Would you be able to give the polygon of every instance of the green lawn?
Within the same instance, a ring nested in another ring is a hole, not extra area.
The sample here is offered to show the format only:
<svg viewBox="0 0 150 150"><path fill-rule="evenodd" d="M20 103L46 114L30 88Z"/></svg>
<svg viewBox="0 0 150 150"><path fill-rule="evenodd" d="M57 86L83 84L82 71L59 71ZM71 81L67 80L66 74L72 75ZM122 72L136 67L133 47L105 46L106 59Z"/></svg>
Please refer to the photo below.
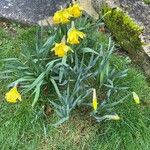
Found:
<svg viewBox="0 0 150 150"><path fill-rule="evenodd" d="M111 121L100 123L96 123L88 117L87 117L85 112L79 111L74 111L72 117L65 123L57 128L52 127L51 124L54 123L57 118L55 114L51 112L47 115L44 114L44 108L37 105L34 109L31 106L32 100L28 99L21 102L17 104L9 104L5 102L4 97L6 86L6 81L1 80L1 84L0 119L0 146L1 150L52 150L100 150L100 149L107 150L149 150L150 148L150 104L150 90L149 83L147 83L146 78L140 69L132 64L126 64L126 57L121 56L117 54L114 54L111 60L111 64L115 66L115 68L119 70L123 68L129 68L128 76L124 80L120 80L120 85L127 85L129 88L126 93L121 93L119 92L112 97L112 99L119 99L124 96L129 92L135 91L139 96L142 101L140 105L136 105L132 100L132 97L129 97L127 101L123 104L121 104L114 109L114 111L121 116L121 120L117 121ZM23 43L28 44L32 48L34 48L36 29L35 27L21 27L18 25L10 24L10 28L0 27L0 58L4 58L10 56L16 56L19 54L20 48ZM3 64L0 64L0 67L3 67Z"/></svg>

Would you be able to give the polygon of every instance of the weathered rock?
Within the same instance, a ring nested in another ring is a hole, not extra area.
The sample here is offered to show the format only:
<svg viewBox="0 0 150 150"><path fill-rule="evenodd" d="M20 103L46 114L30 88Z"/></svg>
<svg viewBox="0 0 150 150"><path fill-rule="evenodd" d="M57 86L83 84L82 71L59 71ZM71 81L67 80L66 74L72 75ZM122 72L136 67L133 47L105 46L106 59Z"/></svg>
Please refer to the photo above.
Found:
<svg viewBox="0 0 150 150"><path fill-rule="evenodd" d="M56 0L58 1L50 0L0 0L0 18L4 18L18 21L19 22L30 24L37 24L37 22L53 15L55 11L59 9L60 7L61 6L68 5L66 4L70 2L70 0Z"/></svg>
<svg viewBox="0 0 150 150"><path fill-rule="evenodd" d="M120 45L127 51L128 51L133 60L142 66L146 73L150 76L150 6L144 4L142 0L93 0L93 6L97 12L100 12L100 9L102 14L107 14L104 18L105 23L106 25L109 29Z"/></svg>
<svg viewBox="0 0 150 150"><path fill-rule="evenodd" d="M113 8L118 6L119 4L119 0L92 0L92 5L97 12L100 13L102 7L104 3L106 3L111 7Z"/></svg>
<svg viewBox="0 0 150 150"><path fill-rule="evenodd" d="M78 2L81 6L86 12L88 14L95 19L98 19L99 17L99 15L95 10L92 5L93 0L85 0L87 1L83 0L78 0Z"/></svg>

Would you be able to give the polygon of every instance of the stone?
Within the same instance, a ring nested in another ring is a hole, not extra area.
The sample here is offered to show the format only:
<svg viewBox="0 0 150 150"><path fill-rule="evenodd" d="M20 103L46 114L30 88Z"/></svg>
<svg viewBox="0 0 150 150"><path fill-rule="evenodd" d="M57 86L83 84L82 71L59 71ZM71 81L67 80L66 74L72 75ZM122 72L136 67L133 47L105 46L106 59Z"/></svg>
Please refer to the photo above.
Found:
<svg viewBox="0 0 150 150"><path fill-rule="evenodd" d="M90 16L97 20L99 17L99 15L95 10L92 5L92 1L94 0L78 0L78 2L85 12Z"/></svg>
<svg viewBox="0 0 150 150"><path fill-rule="evenodd" d="M141 41L145 43L145 47L144 45L143 47L145 51L149 56L150 58L150 5L146 5L142 0L120 0L120 5L123 10L127 11L130 16L141 26L143 27L143 32L141 36Z"/></svg>
<svg viewBox="0 0 150 150"><path fill-rule="evenodd" d="M96 12L100 13L101 8L105 2L106 3L111 7L114 8L118 6L119 5L119 1L117 0L92 0L92 4L93 8L97 11Z"/></svg>
<svg viewBox="0 0 150 150"><path fill-rule="evenodd" d="M39 21L49 17L53 15L56 10L60 9L60 6L67 6L65 5L69 4L70 0L33 0L0 0L0 18L4 18L27 24L37 24Z"/></svg>
<svg viewBox="0 0 150 150"><path fill-rule="evenodd" d="M150 5L146 5L143 1L144 0L93 0L92 4L96 11L101 13L101 15L108 14L104 16L104 21L106 25L109 29L112 34L115 38L118 43L122 46L122 48L128 52L135 62L139 64L145 71L150 77Z"/></svg>

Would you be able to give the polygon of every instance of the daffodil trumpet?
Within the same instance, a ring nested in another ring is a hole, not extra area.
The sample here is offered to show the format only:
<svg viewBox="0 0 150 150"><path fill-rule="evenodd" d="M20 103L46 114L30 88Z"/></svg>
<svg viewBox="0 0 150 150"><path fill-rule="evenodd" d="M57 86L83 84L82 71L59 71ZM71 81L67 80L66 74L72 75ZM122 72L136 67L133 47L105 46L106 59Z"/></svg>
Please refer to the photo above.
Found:
<svg viewBox="0 0 150 150"><path fill-rule="evenodd" d="M72 17L77 18L81 16L82 14L82 10L83 10L80 5L76 2L74 1L72 6L71 6L67 9L69 13Z"/></svg>
<svg viewBox="0 0 150 150"><path fill-rule="evenodd" d="M14 87L10 89L10 91L5 94L5 98L7 102L11 103L15 103L19 101L17 100L21 101L22 100L21 95L18 91L17 88L17 86L14 86Z"/></svg>
<svg viewBox="0 0 150 150"><path fill-rule="evenodd" d="M53 19L54 24L65 24L71 21L69 20L71 16L68 10L66 9L64 9L60 8L62 9L58 11L54 14Z"/></svg>
<svg viewBox="0 0 150 150"><path fill-rule="evenodd" d="M66 44L65 40L65 36L64 36L61 41L60 43L55 43L55 45L53 49L50 51L54 51L55 55L59 57L63 57L67 55L68 51L72 51L72 49L67 45Z"/></svg>
<svg viewBox="0 0 150 150"><path fill-rule="evenodd" d="M79 39L82 39L87 36L82 32L76 29L74 23L75 22L72 22L71 27L68 32L67 41L67 43L74 45L75 44L79 44L80 43Z"/></svg>

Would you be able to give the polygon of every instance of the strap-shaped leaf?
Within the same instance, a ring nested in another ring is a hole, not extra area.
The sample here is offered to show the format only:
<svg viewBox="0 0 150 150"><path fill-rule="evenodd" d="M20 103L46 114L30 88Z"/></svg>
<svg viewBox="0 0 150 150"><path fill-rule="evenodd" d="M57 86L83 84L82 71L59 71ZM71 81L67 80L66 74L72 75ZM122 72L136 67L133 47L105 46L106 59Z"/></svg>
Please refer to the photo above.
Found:
<svg viewBox="0 0 150 150"><path fill-rule="evenodd" d="M87 48L82 48L82 51L85 53L93 53L100 56L100 54L94 50L90 48L86 47Z"/></svg>
<svg viewBox="0 0 150 150"><path fill-rule="evenodd" d="M57 59L52 61L51 61L48 63L46 65L47 69L46 67L46 73L48 76L49 71L52 70L53 67L55 62L57 62L61 60L62 59Z"/></svg>
<svg viewBox="0 0 150 150"><path fill-rule="evenodd" d="M36 78L27 77L24 77L20 78L8 85L8 87L10 87L18 84L19 83L27 81L34 81L35 79Z"/></svg>
<svg viewBox="0 0 150 150"><path fill-rule="evenodd" d="M42 72L35 80L30 86L29 84L29 86L25 91L25 93L29 92L31 90L36 86L40 83L38 82L40 82L44 79L45 75L45 72Z"/></svg>
<svg viewBox="0 0 150 150"><path fill-rule="evenodd" d="M57 127L69 119L69 117L64 117L66 118L63 118L56 123L52 125L55 127Z"/></svg>
<svg viewBox="0 0 150 150"><path fill-rule="evenodd" d="M57 85L54 79L52 78L50 79L54 87L57 94L60 99L61 99L61 95Z"/></svg>
<svg viewBox="0 0 150 150"><path fill-rule="evenodd" d="M32 107L34 107L39 98L40 94L40 92L41 86L43 81L42 81L39 83L38 84L35 89L35 95L32 105Z"/></svg>
<svg viewBox="0 0 150 150"><path fill-rule="evenodd" d="M56 35L49 37L48 39L40 50L40 53L42 53L47 50L51 48L54 42L55 36Z"/></svg>
<svg viewBox="0 0 150 150"><path fill-rule="evenodd" d="M18 59L16 58L8 58L4 59L1 59L0 61L4 62L11 61L18 61Z"/></svg>
<svg viewBox="0 0 150 150"><path fill-rule="evenodd" d="M108 104L103 107L108 108L112 107L112 108L119 104L123 103L125 100L128 100L128 97L133 93L131 93L127 95L118 101L114 102L110 104Z"/></svg>

